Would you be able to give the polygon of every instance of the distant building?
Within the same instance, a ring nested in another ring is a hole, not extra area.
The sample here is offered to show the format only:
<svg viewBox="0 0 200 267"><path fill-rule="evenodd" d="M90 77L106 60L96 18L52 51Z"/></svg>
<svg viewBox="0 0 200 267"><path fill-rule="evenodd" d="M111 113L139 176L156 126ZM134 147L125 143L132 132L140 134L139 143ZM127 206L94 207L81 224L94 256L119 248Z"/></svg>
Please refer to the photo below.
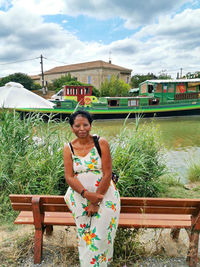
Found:
<svg viewBox="0 0 200 267"><path fill-rule="evenodd" d="M120 79L124 80L127 83L129 83L131 78L131 69L129 69L116 65L112 64L111 61L107 62L106 62L100 60L96 61L88 62L83 63L60 66L53 68L45 72L44 71L44 76L45 84L51 83L56 79L60 78L60 77L69 73L70 73L72 77L76 77L78 81L95 86L98 90L100 88L102 81L103 83L107 77L108 81L110 79L112 75L114 75ZM40 85L41 83L41 75L40 77Z"/></svg>
<svg viewBox="0 0 200 267"><path fill-rule="evenodd" d="M34 82L40 84L41 84L41 76L39 75L31 75L30 77L33 81Z"/></svg>

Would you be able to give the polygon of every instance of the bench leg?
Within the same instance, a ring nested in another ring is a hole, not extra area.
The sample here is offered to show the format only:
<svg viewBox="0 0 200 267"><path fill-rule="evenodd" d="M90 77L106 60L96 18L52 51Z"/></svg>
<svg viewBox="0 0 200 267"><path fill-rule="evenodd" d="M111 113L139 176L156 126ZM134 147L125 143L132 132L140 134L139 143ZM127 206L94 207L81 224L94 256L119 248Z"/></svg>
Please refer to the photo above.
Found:
<svg viewBox="0 0 200 267"><path fill-rule="evenodd" d="M180 229L176 228L174 229L172 229L170 234L171 238L175 241L178 241L179 236L180 232Z"/></svg>
<svg viewBox="0 0 200 267"><path fill-rule="evenodd" d="M47 225L45 229L46 231L46 235L51 235L53 231L53 225Z"/></svg>
<svg viewBox="0 0 200 267"><path fill-rule="evenodd" d="M197 266L198 252L199 233L199 231L195 230L191 232L189 239L189 249L188 253L187 260L189 263L189 267L195 267Z"/></svg>
<svg viewBox="0 0 200 267"><path fill-rule="evenodd" d="M36 230L35 228L35 237L34 252L34 264L38 264L41 263L42 254L43 238L43 231L42 229Z"/></svg>

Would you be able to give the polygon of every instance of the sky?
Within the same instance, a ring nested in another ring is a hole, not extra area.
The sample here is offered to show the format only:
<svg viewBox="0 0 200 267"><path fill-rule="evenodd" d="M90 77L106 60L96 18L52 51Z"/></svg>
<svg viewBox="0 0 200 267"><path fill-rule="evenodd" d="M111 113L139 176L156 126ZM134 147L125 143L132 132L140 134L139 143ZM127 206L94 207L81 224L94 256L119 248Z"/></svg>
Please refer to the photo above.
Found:
<svg viewBox="0 0 200 267"><path fill-rule="evenodd" d="M43 63L44 72L54 67L91 61L102 60L108 62L110 58L112 63L132 70L132 75L152 73L156 75L163 73L176 77L178 72L184 74L191 72L200 71L200 0L109 0L11 0L0 0L0 78L13 73L20 72L30 75L36 75L41 73L40 55L44 56Z"/></svg>

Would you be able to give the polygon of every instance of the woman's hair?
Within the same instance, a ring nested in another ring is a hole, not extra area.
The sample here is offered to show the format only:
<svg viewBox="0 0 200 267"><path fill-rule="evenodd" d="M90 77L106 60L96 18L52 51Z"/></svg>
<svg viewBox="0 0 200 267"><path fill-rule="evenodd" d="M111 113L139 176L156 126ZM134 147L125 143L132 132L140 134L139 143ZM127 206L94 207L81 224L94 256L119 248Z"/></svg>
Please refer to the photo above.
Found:
<svg viewBox="0 0 200 267"><path fill-rule="evenodd" d="M86 118L89 122L91 126L93 120L91 114L89 112L85 111L78 110L80 111L77 111L71 114L69 120L70 125L73 126L74 122L74 121L78 115L79 116Z"/></svg>

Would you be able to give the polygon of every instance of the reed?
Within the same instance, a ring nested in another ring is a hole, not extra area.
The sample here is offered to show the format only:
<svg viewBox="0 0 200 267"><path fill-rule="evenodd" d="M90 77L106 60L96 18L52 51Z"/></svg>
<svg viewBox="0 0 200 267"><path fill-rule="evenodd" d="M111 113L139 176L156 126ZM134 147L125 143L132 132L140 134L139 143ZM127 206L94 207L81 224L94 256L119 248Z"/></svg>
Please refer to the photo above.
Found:
<svg viewBox="0 0 200 267"><path fill-rule="evenodd" d="M10 112L6 111L0 112L0 149L1 153L0 168L0 219L4 218L8 219L11 210L9 198L9 194L56 194L61 195L65 194L67 187L64 177L63 152L64 143L72 139L70 127L66 131L61 130L64 125L66 130L66 122L55 123L50 119L45 123L38 115L29 116L21 120L20 115L14 111ZM126 128L126 120L124 126L119 136L110 142L111 151L113 159L113 169L121 176L117 185L120 192L121 196L158 196L161 187L158 179L165 171L165 166L162 159L162 147L159 141L159 130L152 125L148 126L147 125L139 126L137 121L135 129L131 131Z"/></svg>
<svg viewBox="0 0 200 267"><path fill-rule="evenodd" d="M200 182L200 162L190 162L190 164L188 168L187 176L189 181L192 182Z"/></svg>
<svg viewBox="0 0 200 267"><path fill-rule="evenodd" d="M153 125L149 125L149 126L145 124L138 128L138 122L137 122L135 130L128 130L125 125L123 129L115 142L111 144L111 149L113 160L113 169L119 174L120 178L117 186L120 192L121 196L127 196L134 197L132 196L154 197L158 196L161 189L161 185L158 178L166 172L166 166L164 162L163 151L163 147L160 141L159 134L159 129Z"/></svg>
<svg viewBox="0 0 200 267"><path fill-rule="evenodd" d="M1 153L0 168L0 219L10 216L9 212L11 209L9 199L9 194L59 194L64 194L67 188L64 177L64 168L63 163L62 150L64 143L71 138L71 130L63 132L58 130L57 123L48 120L45 124L39 116L35 115L29 116L21 121L19 113L13 112L3 111L0 115L0 149ZM58 127L62 127L62 123L60 123Z"/></svg>

